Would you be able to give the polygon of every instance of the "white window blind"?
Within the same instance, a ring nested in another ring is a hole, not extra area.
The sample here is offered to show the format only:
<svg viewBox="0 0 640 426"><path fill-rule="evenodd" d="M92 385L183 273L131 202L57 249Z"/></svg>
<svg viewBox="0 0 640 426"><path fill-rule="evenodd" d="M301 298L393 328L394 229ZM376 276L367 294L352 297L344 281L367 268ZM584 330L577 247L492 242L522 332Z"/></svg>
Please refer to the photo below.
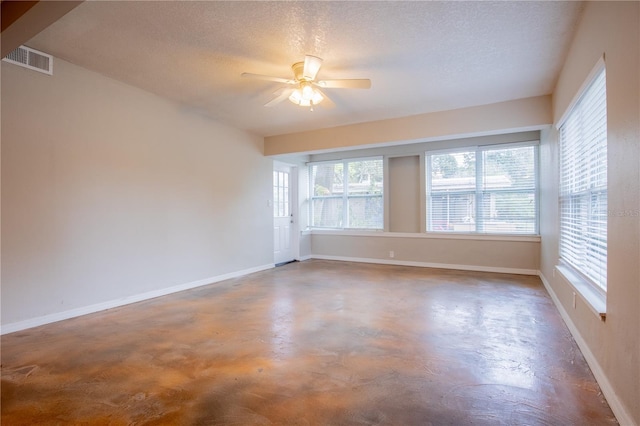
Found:
<svg viewBox="0 0 640 426"><path fill-rule="evenodd" d="M314 164L310 166L311 219L311 227L317 228L350 229L383 229L383 162L381 158L369 158L371 159L349 160Z"/></svg>
<svg viewBox="0 0 640 426"><path fill-rule="evenodd" d="M606 97L606 74L604 68L594 79L581 96L560 127L560 256L561 260L582 274L601 289L606 291L607 283L607 124Z"/></svg>
<svg viewBox="0 0 640 426"><path fill-rule="evenodd" d="M537 234L537 150L534 144L481 147L449 152L427 154L427 231L496 233L509 234Z"/></svg>

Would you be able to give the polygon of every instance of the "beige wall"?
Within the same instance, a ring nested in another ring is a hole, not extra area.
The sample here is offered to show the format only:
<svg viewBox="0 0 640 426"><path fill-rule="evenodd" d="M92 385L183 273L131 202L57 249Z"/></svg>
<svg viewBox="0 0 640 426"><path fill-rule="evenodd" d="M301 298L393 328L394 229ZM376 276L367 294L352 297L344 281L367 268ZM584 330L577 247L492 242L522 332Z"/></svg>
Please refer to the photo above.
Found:
<svg viewBox="0 0 640 426"><path fill-rule="evenodd" d="M421 155L428 151L456 149L461 148L477 146L486 146L500 144L538 141L540 137L540 131L522 131L524 132L494 134L485 136L467 137L452 137L443 139L431 140L425 137L426 142L417 142L417 143L382 146L361 149L339 150L330 152L311 154L308 160L312 162L329 161L339 159L362 158L374 156L378 156L395 157ZM544 128L548 128L551 124L550 120Z"/></svg>
<svg viewBox="0 0 640 426"><path fill-rule="evenodd" d="M298 225L297 230L299 233L299 254L298 259L307 259L311 254L311 235L306 230L309 225L309 203L308 199L309 185L309 172L305 162L299 162L297 166L298 168L298 193L297 197L298 207Z"/></svg>
<svg viewBox="0 0 640 426"><path fill-rule="evenodd" d="M392 232L421 232L421 185L422 177L420 173L420 157L415 155L411 156L393 157L388 159L388 182L387 189L389 192L389 207L388 211L389 223L388 229Z"/></svg>
<svg viewBox="0 0 640 426"><path fill-rule="evenodd" d="M150 94L57 59L52 77L2 62L2 326L240 271L265 266L273 263L272 211L267 202L271 195L272 160L263 156L263 139L216 123Z"/></svg>
<svg viewBox="0 0 640 426"><path fill-rule="evenodd" d="M436 112L400 118L377 121L304 132L265 137L265 155L278 155L305 152L363 148L367 146L394 143L408 143L454 139L470 136L492 135L542 129L552 123L550 95L447 111Z"/></svg>
<svg viewBox="0 0 640 426"><path fill-rule="evenodd" d="M608 146L608 282L606 321L602 321L578 298L576 308L572 305L573 289L553 270L558 261L558 235L557 133L554 129L543 133L541 152L542 175L541 190L541 232L542 236L541 271L560 304L560 310L564 313L578 340L621 424L640 424L640 155L640 68L639 63L640 41L640 2L589 2L586 7L553 96L554 120L559 120L600 57L604 54L607 74Z"/></svg>
<svg viewBox="0 0 640 426"><path fill-rule="evenodd" d="M536 237L520 237L509 241L480 236L469 238L445 238L434 236L394 233L383 235L371 235L371 233L360 235L342 235L313 231L311 243L312 256L317 258L361 261L431 267L526 274L536 275L538 268L540 243ZM389 254L390 250L395 253L392 259Z"/></svg>

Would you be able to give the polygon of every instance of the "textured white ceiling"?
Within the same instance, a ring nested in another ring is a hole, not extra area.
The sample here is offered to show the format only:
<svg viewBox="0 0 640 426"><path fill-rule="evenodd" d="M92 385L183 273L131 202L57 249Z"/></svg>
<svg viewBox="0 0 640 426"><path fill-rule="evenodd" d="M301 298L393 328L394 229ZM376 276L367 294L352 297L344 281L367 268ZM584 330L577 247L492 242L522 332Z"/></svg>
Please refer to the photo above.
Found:
<svg viewBox="0 0 640 426"><path fill-rule="evenodd" d="M187 109L264 136L492 103L551 93L582 9L582 2L539 1L463 2L259 2L217 1L156 2L152 1L117 2L87 1L25 44L81 66L181 103ZM346 89L325 89L337 106L333 109L316 108L313 112L286 101L270 109L262 106L280 86L276 83L243 79L240 74L245 72L291 77L290 65L303 59L306 53L325 59L318 78L371 78L373 87L368 90Z"/></svg>

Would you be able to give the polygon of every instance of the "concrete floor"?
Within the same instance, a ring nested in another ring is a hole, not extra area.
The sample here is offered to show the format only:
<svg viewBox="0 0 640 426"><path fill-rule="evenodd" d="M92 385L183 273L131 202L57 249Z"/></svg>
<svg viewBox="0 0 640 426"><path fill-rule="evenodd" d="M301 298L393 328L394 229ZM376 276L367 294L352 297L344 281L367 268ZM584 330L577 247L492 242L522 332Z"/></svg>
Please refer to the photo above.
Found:
<svg viewBox="0 0 640 426"><path fill-rule="evenodd" d="M311 260L128 306L2 336L1 425L67 424L152 425L529 425L609 425L617 423L587 365L538 278L534 277Z"/></svg>

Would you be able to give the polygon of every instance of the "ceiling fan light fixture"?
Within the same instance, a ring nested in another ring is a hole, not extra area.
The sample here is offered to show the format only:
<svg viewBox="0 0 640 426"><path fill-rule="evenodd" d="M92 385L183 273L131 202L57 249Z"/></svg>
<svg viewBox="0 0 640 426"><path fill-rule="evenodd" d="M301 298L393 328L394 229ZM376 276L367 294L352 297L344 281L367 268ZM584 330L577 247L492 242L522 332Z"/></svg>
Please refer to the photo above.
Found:
<svg viewBox="0 0 640 426"><path fill-rule="evenodd" d="M322 94L311 86L311 84L304 82L306 83L302 83L300 87L293 91L291 95L289 96L289 100L294 104L306 107L319 104L324 98Z"/></svg>
<svg viewBox="0 0 640 426"><path fill-rule="evenodd" d="M352 89L356 88L361 89L369 89L372 82L368 79L342 79L320 80L315 79L321 67L323 60L318 57L310 55L305 55L304 61L294 63L291 67L294 77L293 79L289 79L259 74L246 73L240 74L244 77L248 77L260 80L271 81L283 84L290 87L283 88L273 93L276 96L263 105L267 107L273 106L287 99L297 105L305 107L310 107L312 111L314 106L324 101L324 107L331 108L335 107L334 102L321 90L325 88L330 89Z"/></svg>
<svg viewBox="0 0 640 426"><path fill-rule="evenodd" d="M302 91L299 89L295 89L289 97L289 99L292 103L297 104L301 104L302 100L303 100L302 95Z"/></svg>
<svg viewBox="0 0 640 426"><path fill-rule="evenodd" d="M313 98L314 92L313 88L308 84L304 84L302 88L302 98L306 100L308 99L309 100Z"/></svg>

